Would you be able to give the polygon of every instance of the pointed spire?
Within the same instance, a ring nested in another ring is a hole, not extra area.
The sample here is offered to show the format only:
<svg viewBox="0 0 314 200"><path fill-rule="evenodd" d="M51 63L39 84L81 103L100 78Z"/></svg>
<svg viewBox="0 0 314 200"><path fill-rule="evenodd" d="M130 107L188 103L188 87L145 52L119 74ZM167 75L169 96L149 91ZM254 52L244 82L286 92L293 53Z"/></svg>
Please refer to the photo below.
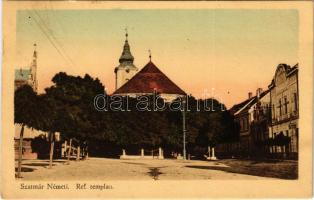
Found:
<svg viewBox="0 0 314 200"><path fill-rule="evenodd" d="M130 48L128 41L128 35L127 28L125 28L126 34L125 33L126 38L125 43L123 49L122 55L120 57L119 61L120 63L133 64L134 58L131 53Z"/></svg>
<svg viewBox="0 0 314 200"><path fill-rule="evenodd" d="M37 92L37 85L38 85L36 73L37 73L37 52L36 47L37 49L37 44L35 43L32 45L34 46L33 59L31 64L30 67L32 86L35 92L36 90Z"/></svg>
<svg viewBox="0 0 314 200"><path fill-rule="evenodd" d="M37 63L37 50L36 52L37 44L35 43L33 44L34 48L33 57L31 65L31 69L33 67L36 67Z"/></svg>
<svg viewBox="0 0 314 200"><path fill-rule="evenodd" d="M127 42L128 40L128 31L126 26L125 30L126 34L125 32L126 40Z"/></svg>
<svg viewBox="0 0 314 200"><path fill-rule="evenodd" d="M37 44L35 42L33 46L34 46L34 48L33 59L36 59L37 57L37 50L36 52Z"/></svg>

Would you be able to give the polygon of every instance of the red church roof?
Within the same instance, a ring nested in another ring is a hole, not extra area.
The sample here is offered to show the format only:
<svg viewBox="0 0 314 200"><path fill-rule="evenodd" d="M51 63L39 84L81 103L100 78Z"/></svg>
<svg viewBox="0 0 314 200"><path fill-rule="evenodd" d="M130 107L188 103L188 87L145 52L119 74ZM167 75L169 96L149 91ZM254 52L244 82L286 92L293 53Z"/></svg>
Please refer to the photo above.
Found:
<svg viewBox="0 0 314 200"><path fill-rule="evenodd" d="M147 65L128 81L114 92L114 94L118 94L139 93L153 93L155 89L157 93L170 94L176 94L185 95L186 93L181 89L173 82L162 72L150 61Z"/></svg>

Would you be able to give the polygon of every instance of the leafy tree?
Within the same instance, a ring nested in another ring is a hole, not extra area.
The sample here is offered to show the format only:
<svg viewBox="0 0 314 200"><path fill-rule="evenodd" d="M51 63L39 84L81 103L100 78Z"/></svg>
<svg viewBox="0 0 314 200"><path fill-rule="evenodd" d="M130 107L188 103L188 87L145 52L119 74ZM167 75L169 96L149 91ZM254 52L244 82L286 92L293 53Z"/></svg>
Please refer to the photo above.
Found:
<svg viewBox="0 0 314 200"><path fill-rule="evenodd" d="M202 100L189 96L188 99L188 109L186 112L187 129L187 133L188 151L194 154L198 154L201 158L209 147L215 147L217 143L226 142L230 142L238 139L239 132L236 124L232 116L229 112L225 110L225 106L220 102L215 99L210 98ZM178 124L182 124L183 121L178 121ZM182 120L182 113L180 116L181 120Z"/></svg>
<svg viewBox="0 0 314 200"><path fill-rule="evenodd" d="M177 150L182 149L182 111L171 111L167 105L165 110L154 111L154 107L156 103L153 96L148 96L149 101L148 110L144 111L138 111L136 106L138 102L137 98L125 97L116 97L122 99L123 107L125 111L114 111L110 110L102 112L98 111L94 108L94 97L99 94L104 94L104 87L98 79L94 79L87 74L83 77L77 76L71 76L61 71L52 78L54 85L46 89L46 93L41 97L43 106L45 111L49 116L42 125L43 129L52 133L56 132L60 132L63 138L76 138L80 144L87 148L88 144L92 144L89 149L93 152L100 151L106 149L105 145L113 147L112 153L117 151L115 149L127 148L135 150L143 147L148 148L164 147L170 150ZM197 100L193 97L188 97L189 109L186 113L186 120L188 148L191 152L194 148L210 146L215 146L218 142L230 140L235 137L234 132L235 127L232 119L227 111L223 111L224 105L214 99L201 100ZM114 101L108 96L107 101L107 105ZM158 104L164 104L163 99L159 99ZM128 101L128 108L125 107Z"/></svg>
<svg viewBox="0 0 314 200"><path fill-rule="evenodd" d="M48 137L50 145L49 162L49 168L52 168L52 164L54 148L54 140L55 134L58 130L58 117L59 113L57 109L58 107L57 102L55 102L52 98L45 94L38 96L38 108L40 112L45 114L45 115L41 120L39 125L39 129L43 131L48 132Z"/></svg>
<svg viewBox="0 0 314 200"><path fill-rule="evenodd" d="M94 98L96 95L104 93L104 87L98 79L94 79L86 74L83 78L79 76L70 76L63 72L60 72L54 76L52 80L54 85L48 88L47 87L43 98L46 105L44 109L50 109L50 114L46 124L45 125L45 129L51 133L51 145L53 146L54 132L60 132L64 138L76 138L79 142L79 146L83 144L86 148L86 141L94 134L99 134L103 132L102 115L94 109ZM53 147L51 147L50 160L52 160L53 151Z"/></svg>
<svg viewBox="0 0 314 200"><path fill-rule="evenodd" d="M38 100L36 94L33 90L31 86L27 85L23 85L15 91L14 100L14 123L22 125L21 126L19 145L19 149L18 170L18 176L20 179L21 175L22 154L23 138L24 130L25 126L30 128L34 128L38 127L39 118L40 120L39 114L37 107L37 102Z"/></svg>

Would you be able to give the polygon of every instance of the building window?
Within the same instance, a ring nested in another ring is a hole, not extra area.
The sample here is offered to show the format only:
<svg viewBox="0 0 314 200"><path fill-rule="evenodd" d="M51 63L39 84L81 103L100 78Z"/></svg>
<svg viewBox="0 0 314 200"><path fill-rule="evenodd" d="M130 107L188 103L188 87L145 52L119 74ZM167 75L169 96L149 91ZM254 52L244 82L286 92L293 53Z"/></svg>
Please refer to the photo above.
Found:
<svg viewBox="0 0 314 200"><path fill-rule="evenodd" d="M294 111L297 111L298 108L297 95L296 93L292 94L294 95Z"/></svg>
<svg viewBox="0 0 314 200"><path fill-rule="evenodd" d="M288 112L288 107L287 104L288 106L287 98L288 97L284 97L284 114L287 114Z"/></svg>
<svg viewBox="0 0 314 200"><path fill-rule="evenodd" d="M242 132L243 128L243 122L241 118L240 120L240 129Z"/></svg>
<svg viewBox="0 0 314 200"><path fill-rule="evenodd" d="M279 107L278 105L279 109L279 116L283 115L282 114L282 110L281 99L279 101Z"/></svg>

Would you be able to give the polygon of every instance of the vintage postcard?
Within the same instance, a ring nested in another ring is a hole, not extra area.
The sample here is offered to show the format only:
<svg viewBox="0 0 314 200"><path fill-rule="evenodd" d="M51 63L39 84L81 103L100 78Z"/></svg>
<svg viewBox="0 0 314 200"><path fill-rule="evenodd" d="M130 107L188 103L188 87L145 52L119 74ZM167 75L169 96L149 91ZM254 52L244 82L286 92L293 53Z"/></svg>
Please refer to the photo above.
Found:
<svg viewBox="0 0 314 200"><path fill-rule="evenodd" d="M264 1L207 2L199 1L155 1L151 2L113 1L3 1L2 119L1 194L3 198L234 198L283 198L312 197L313 72L313 4L309 1Z"/></svg>

